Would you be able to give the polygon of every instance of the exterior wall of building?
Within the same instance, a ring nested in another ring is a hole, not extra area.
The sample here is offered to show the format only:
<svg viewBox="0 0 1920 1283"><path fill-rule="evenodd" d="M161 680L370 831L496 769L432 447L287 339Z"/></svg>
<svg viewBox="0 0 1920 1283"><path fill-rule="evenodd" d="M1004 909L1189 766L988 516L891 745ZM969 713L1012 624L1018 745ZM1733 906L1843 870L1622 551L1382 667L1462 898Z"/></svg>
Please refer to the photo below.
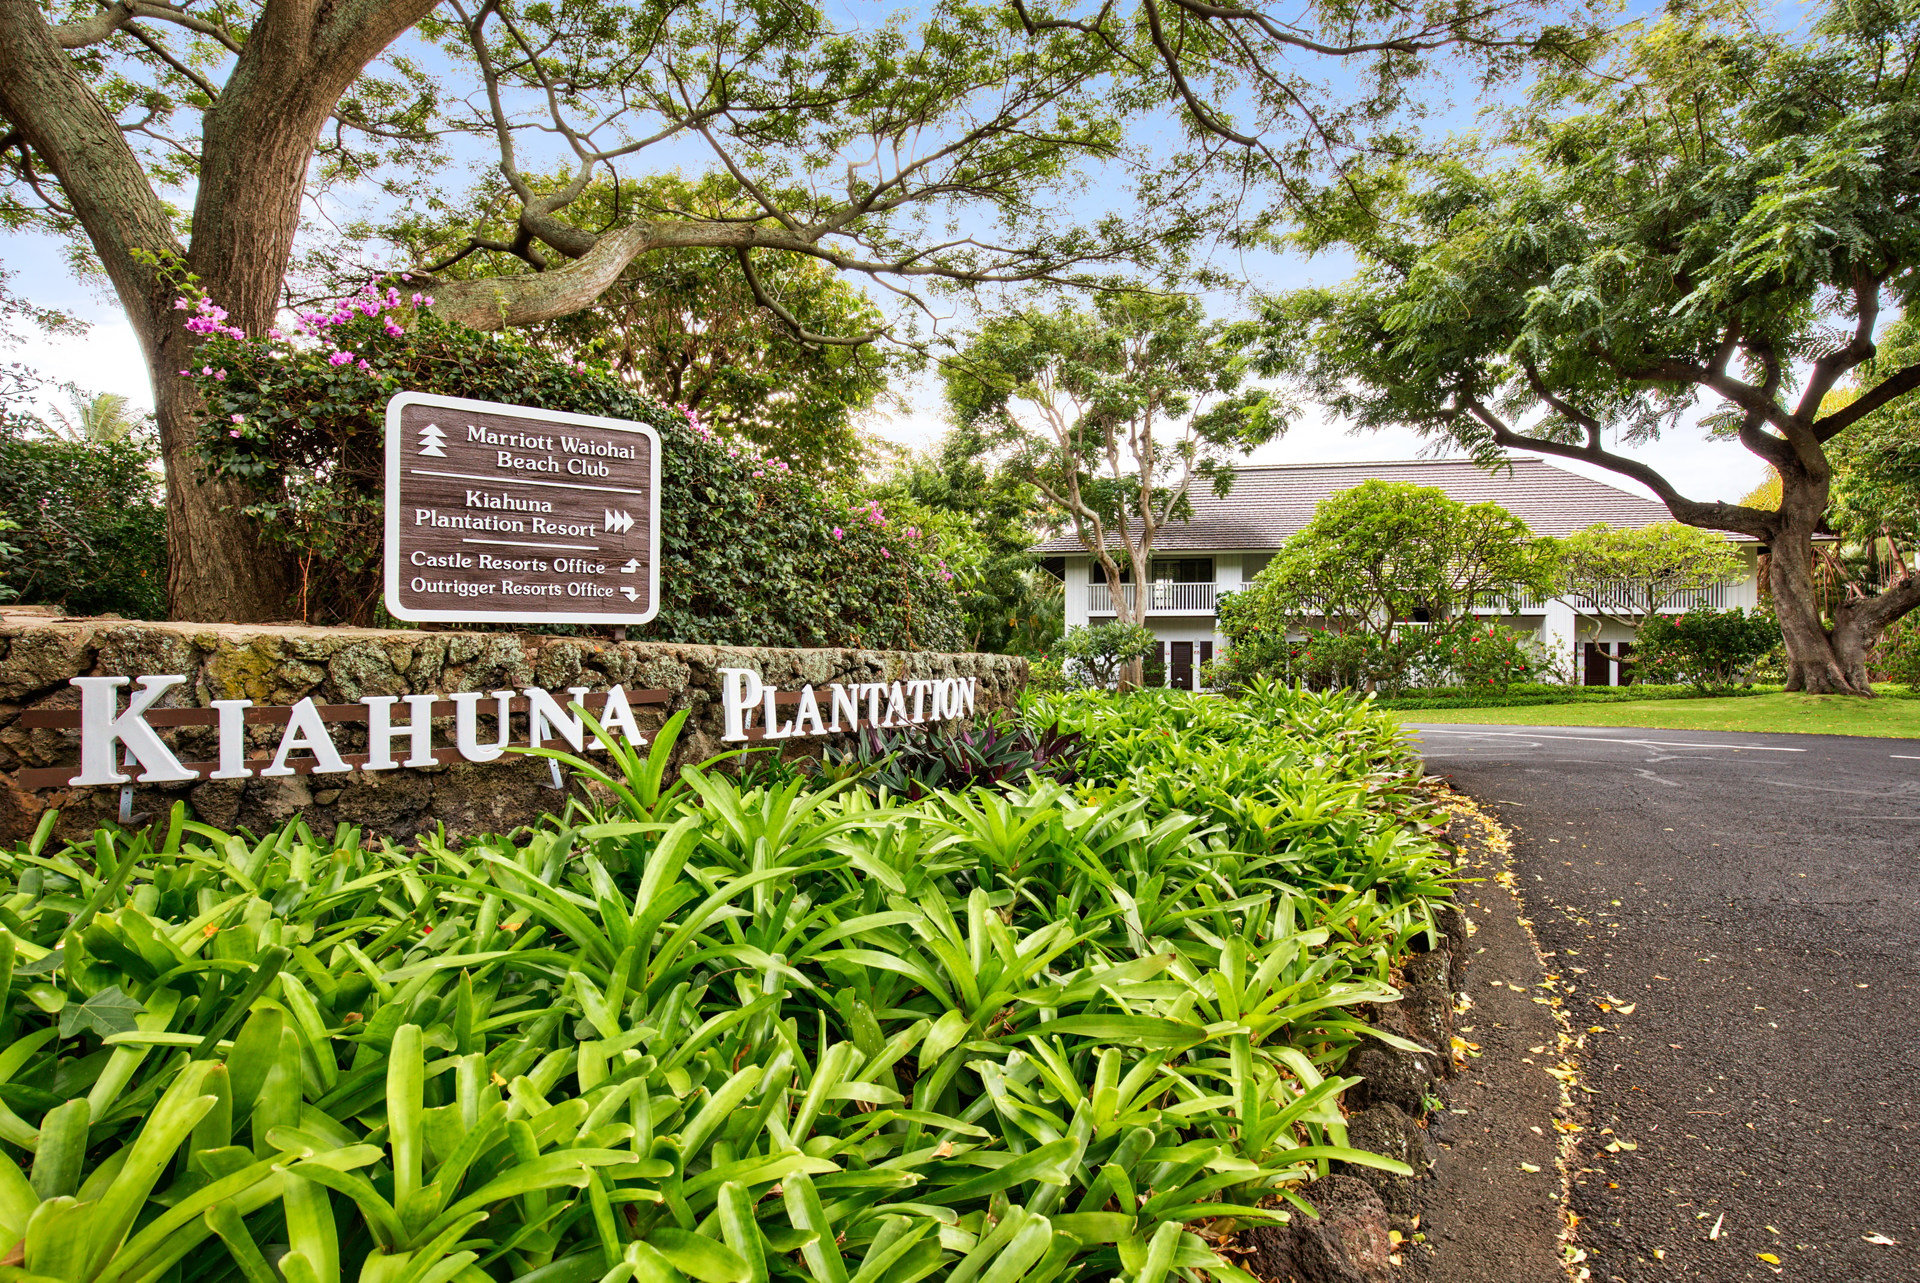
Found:
<svg viewBox="0 0 1920 1283"><path fill-rule="evenodd" d="M1577 684L1584 682L1588 667L1587 644L1598 643L1616 655L1618 645L1631 642L1635 633L1630 627L1581 612L1564 599L1552 599L1520 615L1503 617L1502 623L1531 633L1545 645L1558 671ZM1093 589L1105 582L1087 556L1064 558L1066 627L1107 622L1115 617L1110 609L1096 612L1092 608ZM1227 645L1213 615L1149 611L1144 622L1160 643L1163 661L1175 641L1210 642L1216 655ZM1268 552L1242 551L1213 552L1215 593L1241 591L1272 556ZM1737 548L1746 565L1746 577L1724 589L1719 598L1723 608L1758 609L1757 548L1747 544ZM1612 665L1612 680L1620 680L1618 665Z"/></svg>

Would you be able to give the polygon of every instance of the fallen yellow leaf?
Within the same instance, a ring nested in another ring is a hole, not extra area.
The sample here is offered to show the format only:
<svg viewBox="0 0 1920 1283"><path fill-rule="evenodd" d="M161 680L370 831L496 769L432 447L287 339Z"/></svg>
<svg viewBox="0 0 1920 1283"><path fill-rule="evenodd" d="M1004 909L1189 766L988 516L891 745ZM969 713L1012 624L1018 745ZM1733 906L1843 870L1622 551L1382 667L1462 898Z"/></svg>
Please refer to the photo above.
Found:
<svg viewBox="0 0 1920 1283"><path fill-rule="evenodd" d="M1758 1259L1772 1265L1779 1265L1779 1259L1775 1254L1762 1252L1763 1253L1757 1253Z"/></svg>

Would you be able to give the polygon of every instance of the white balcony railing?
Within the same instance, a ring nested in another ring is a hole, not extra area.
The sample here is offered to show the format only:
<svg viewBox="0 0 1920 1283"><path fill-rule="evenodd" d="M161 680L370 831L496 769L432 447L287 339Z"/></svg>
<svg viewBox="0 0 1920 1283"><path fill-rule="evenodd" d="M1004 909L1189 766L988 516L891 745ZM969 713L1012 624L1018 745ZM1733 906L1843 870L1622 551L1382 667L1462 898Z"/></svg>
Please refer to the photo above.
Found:
<svg viewBox="0 0 1920 1283"><path fill-rule="evenodd" d="M1616 614L1638 614L1645 595L1626 581L1617 581L1604 586L1597 600L1586 595L1568 594L1562 598L1578 612L1601 611ZM1735 588L1716 584L1706 588L1681 591L1661 606L1661 613L1674 613L1703 607L1721 609L1726 607ZM1511 602L1503 598L1486 597L1475 605L1473 613L1484 615L1539 613L1545 609L1546 603L1529 593Z"/></svg>
<svg viewBox="0 0 1920 1283"><path fill-rule="evenodd" d="M1217 585L1213 583L1158 582L1147 585L1146 609L1148 613L1213 615L1217 604ZM1087 606L1090 614L1115 614L1111 588L1107 583L1090 583ZM1122 588L1126 605L1131 609L1134 604L1136 585L1124 584Z"/></svg>

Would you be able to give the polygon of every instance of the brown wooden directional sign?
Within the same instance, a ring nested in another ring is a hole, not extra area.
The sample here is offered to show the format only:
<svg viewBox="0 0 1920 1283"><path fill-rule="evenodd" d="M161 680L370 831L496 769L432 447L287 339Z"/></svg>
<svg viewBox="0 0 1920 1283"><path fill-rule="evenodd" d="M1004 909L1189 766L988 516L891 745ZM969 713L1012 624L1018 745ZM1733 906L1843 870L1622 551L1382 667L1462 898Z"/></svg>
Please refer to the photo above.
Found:
<svg viewBox="0 0 1920 1283"><path fill-rule="evenodd" d="M386 420L385 599L390 614L408 621L641 624L658 613L660 442L655 430L638 423L405 391L389 401Z"/></svg>

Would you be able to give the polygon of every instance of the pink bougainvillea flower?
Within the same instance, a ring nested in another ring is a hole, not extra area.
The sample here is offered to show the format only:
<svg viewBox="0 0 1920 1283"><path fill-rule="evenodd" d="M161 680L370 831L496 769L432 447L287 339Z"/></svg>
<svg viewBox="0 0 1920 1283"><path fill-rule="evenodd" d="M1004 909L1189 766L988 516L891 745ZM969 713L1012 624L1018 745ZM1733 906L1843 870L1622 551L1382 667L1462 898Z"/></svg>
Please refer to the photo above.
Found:
<svg viewBox="0 0 1920 1283"><path fill-rule="evenodd" d="M244 415L237 413L230 415L230 421L236 424L240 424L245 422Z"/></svg>
<svg viewBox="0 0 1920 1283"><path fill-rule="evenodd" d="M208 366L203 366L200 372L202 376L210 376L213 372L212 367Z"/></svg>
<svg viewBox="0 0 1920 1283"><path fill-rule="evenodd" d="M329 356L328 360L330 365L337 366L345 365L353 360L352 353L344 351L336 351Z"/></svg>
<svg viewBox="0 0 1920 1283"><path fill-rule="evenodd" d="M214 378L218 381L224 381L227 377L227 372L224 368L215 373Z"/></svg>
<svg viewBox="0 0 1920 1283"><path fill-rule="evenodd" d="M832 530L833 535L836 540L844 540L845 532L843 528L836 526Z"/></svg>
<svg viewBox="0 0 1920 1283"><path fill-rule="evenodd" d="M184 310L188 309L190 305L189 300L182 298L177 298L173 306L175 310Z"/></svg>
<svg viewBox="0 0 1920 1283"><path fill-rule="evenodd" d="M241 431L237 429L229 430L229 436L232 438L239 438L243 435Z"/></svg>
<svg viewBox="0 0 1920 1283"><path fill-rule="evenodd" d="M883 548L880 550L882 556L890 559L891 555L890 550Z"/></svg>

